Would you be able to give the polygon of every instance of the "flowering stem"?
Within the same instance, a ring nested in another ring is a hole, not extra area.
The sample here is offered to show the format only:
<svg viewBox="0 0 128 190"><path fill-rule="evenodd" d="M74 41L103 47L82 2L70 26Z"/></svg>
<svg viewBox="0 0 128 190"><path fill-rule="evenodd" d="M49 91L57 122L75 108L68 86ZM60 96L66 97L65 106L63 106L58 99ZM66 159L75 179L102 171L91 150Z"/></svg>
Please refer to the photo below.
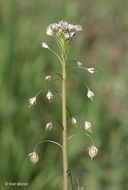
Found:
<svg viewBox="0 0 128 190"><path fill-rule="evenodd" d="M58 75L63 81L63 78L61 74L59 73L54 73L51 75Z"/></svg>
<svg viewBox="0 0 128 190"><path fill-rule="evenodd" d="M66 106L67 109L71 118L72 118L72 114L68 106Z"/></svg>
<svg viewBox="0 0 128 190"><path fill-rule="evenodd" d="M88 68L84 67L79 67L81 66L77 67L72 67L78 69L88 70Z"/></svg>
<svg viewBox="0 0 128 190"><path fill-rule="evenodd" d="M69 169L68 173L68 177L70 174L70 176L74 176L76 183L78 187L78 189L76 190L80 190L80 184L78 179ZM73 185L72 183L72 187L73 189Z"/></svg>
<svg viewBox="0 0 128 190"><path fill-rule="evenodd" d="M63 133L63 190L68 190L68 173L67 175L68 167L68 163L67 146L67 127L66 110L66 55L67 51L66 47L66 43L64 42L62 53L62 78L63 76L62 85L62 117Z"/></svg>
<svg viewBox="0 0 128 190"><path fill-rule="evenodd" d="M73 135L68 137L67 140L70 140L72 137L80 135L85 135L89 137L92 143L93 146L95 144L93 139L89 134L85 133L76 133L74 134Z"/></svg>
<svg viewBox="0 0 128 190"><path fill-rule="evenodd" d="M54 31L53 33L53 36L55 40L56 41L59 48L62 48L62 45L60 41L56 35Z"/></svg>
<svg viewBox="0 0 128 190"><path fill-rule="evenodd" d="M59 60L62 65L62 61L59 55L53 50L49 47L49 50L55 54Z"/></svg>
<svg viewBox="0 0 128 190"><path fill-rule="evenodd" d="M58 145L61 149L62 147L62 145L55 141L49 140L45 140L41 141L35 145L34 152L36 152L36 150L39 144L44 143L48 143L46 142L51 143Z"/></svg>
<svg viewBox="0 0 128 190"><path fill-rule="evenodd" d="M41 90L36 94L35 98L36 97L41 93L46 90L48 90L46 88Z"/></svg>
<svg viewBox="0 0 128 190"><path fill-rule="evenodd" d="M73 190L73 185L71 172L68 172L68 175L70 180L70 184L71 190Z"/></svg>

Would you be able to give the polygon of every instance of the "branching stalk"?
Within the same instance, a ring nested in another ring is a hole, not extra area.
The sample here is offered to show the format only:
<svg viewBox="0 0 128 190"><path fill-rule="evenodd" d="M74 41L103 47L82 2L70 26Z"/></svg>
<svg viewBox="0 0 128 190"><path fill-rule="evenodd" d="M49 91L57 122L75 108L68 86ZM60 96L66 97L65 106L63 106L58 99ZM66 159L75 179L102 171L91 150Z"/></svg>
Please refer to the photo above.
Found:
<svg viewBox="0 0 128 190"><path fill-rule="evenodd" d="M36 152L36 150L39 144L46 143L52 143L58 145L62 150L62 145L59 143L55 141L49 140L44 140L42 141L41 141L35 145L34 152Z"/></svg>
<svg viewBox="0 0 128 190"><path fill-rule="evenodd" d="M67 140L69 140L73 137L75 136L84 135L88 136L92 143L93 146L95 144L93 139L89 134L85 133L76 133L72 135L67 138Z"/></svg>
<svg viewBox="0 0 128 190"><path fill-rule="evenodd" d="M55 51L50 48L49 49L50 51L54 53L59 60L62 65L62 63L63 62L60 57Z"/></svg>

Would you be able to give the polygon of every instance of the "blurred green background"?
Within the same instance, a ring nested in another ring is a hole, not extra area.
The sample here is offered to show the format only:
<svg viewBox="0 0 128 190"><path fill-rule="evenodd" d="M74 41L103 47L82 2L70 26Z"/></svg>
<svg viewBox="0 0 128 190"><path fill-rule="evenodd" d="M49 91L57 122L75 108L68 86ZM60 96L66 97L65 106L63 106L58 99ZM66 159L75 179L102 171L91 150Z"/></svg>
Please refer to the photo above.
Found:
<svg viewBox="0 0 128 190"><path fill-rule="evenodd" d="M42 88L47 88L52 87L61 91L61 82L57 81L47 85L45 81L45 76L55 72L61 72L61 67L55 56L48 51L41 48L41 42L44 41L57 52L57 49L53 39L45 35L45 29L49 24L63 20L75 24L81 24L84 30L76 35L71 43L67 67L68 76L67 99L67 103L72 113L79 113L76 117L79 126L77 129L72 125L70 120L68 120L68 131L69 135L79 132L84 133L84 124L85 118L93 124L93 133L92 135L99 150L97 157L92 161L88 155L87 149L90 145L89 139L85 136L74 137L69 144L69 168L79 179L81 186L86 190L128 190L128 88L127 90L128 81L128 1L124 0L81 0L77 1L71 0L66 1L56 0L1 0L0 3L0 190L26 189L27 190L62 190L62 157L61 150L53 144L44 143L38 147L38 153L41 160L34 166L29 160L28 154L33 151L35 144L43 139L50 139L55 140L61 143L61 139L62 131L58 124L54 124L53 130L49 132L45 132L45 126L47 122L61 118L61 100L58 94L54 94L54 100L50 104L45 98L46 92L42 93L38 98L37 105L29 109L28 104L29 98L33 97ZM80 60L85 66L94 67L99 71L96 74L92 75L84 71L72 69L73 64L69 60ZM25 187L12 187L3 185L6 182L27 182L30 184ZM84 85L85 82L95 94L95 98L93 104L86 96L87 90ZM77 188L74 181L74 190Z"/></svg>

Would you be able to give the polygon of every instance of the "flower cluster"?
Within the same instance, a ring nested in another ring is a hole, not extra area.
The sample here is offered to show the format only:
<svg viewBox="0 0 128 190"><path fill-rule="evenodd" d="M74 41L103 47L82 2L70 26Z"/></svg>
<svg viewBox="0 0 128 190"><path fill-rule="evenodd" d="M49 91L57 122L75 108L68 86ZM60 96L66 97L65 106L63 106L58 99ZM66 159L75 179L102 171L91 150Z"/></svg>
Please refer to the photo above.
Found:
<svg viewBox="0 0 128 190"><path fill-rule="evenodd" d="M50 36L53 36L54 33L58 35L64 34L66 40L67 38L67 40L71 38L75 35L76 32L81 31L82 31L82 26L78 25L76 25L70 24L64 21L60 21L59 23L50 24L47 28L46 30L46 34Z"/></svg>
<svg viewBox="0 0 128 190"><path fill-rule="evenodd" d="M66 79L65 75L63 71L65 66L67 55L68 46L73 37L77 32L82 31L82 27L83 26L70 24L64 21L59 21L61 22L50 24L47 28L45 33L49 36L53 36L57 43L61 49L61 54L59 51L59 53L53 50L47 43L43 42L41 44L43 48L47 49L53 53L58 59L63 66L62 67L62 76L60 73L56 73L49 75L45 76L45 81L49 83L50 82L54 81L53 79L54 74L58 75L62 81L63 85L65 83L65 79ZM38 154L36 152L36 147L40 144L44 142L50 142L55 144L59 146L63 149L64 149L63 145L61 145L55 141L48 140L44 140L39 143L37 143L35 147L33 152L29 154L30 160L34 164L38 162L39 158ZM92 74L96 73L97 72L95 68L89 67L90 68L82 66L84 64L79 61L72 61L76 63L76 67L73 68L75 68L82 69ZM85 119L84 128L88 133L86 133L86 137L87 136L91 139L92 143L93 144L93 139L90 134L88 134L93 132L92 128L92 124L88 121L86 120ZM88 148L88 153L92 160L97 154L99 150L93 145ZM64 109L66 113L66 107L69 112L69 116L71 117L71 124L77 128L77 124L78 124L77 120L73 117L71 112L67 106L65 101L63 99L64 105L65 103ZM38 95L44 91L46 90L42 89L33 97L29 99L29 107L36 105ZM94 100L94 94L89 88L86 84L85 87L86 86L88 91L87 92L86 96L92 101ZM47 89L48 90L46 96L45 96L48 101L51 102L54 97L54 96L51 91L52 90ZM54 125L53 124L54 120L53 122L50 122L46 123L45 130L47 131L51 131ZM62 122L62 124L60 120L58 120L59 123L62 127L62 129L66 129L67 129L66 125ZM78 134L79 133L77 133L73 135L67 138L67 140L65 137L65 141L69 140L69 139ZM63 117L62 121L67 119L66 116L61 116ZM64 93L65 94L64 90L62 90ZM56 91L58 90L52 89ZM64 128L64 124L65 126L65 128Z"/></svg>

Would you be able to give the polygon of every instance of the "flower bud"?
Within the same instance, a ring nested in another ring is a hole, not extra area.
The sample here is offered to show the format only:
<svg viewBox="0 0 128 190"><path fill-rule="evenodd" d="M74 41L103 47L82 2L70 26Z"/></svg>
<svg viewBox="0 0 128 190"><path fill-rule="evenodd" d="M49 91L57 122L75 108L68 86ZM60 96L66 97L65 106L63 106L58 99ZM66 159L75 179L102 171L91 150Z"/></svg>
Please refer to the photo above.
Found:
<svg viewBox="0 0 128 190"><path fill-rule="evenodd" d="M78 61L77 63L77 67L81 67L83 64L82 63Z"/></svg>
<svg viewBox="0 0 128 190"><path fill-rule="evenodd" d="M85 127L84 125L85 130L90 131L88 132L92 133L92 126L90 122L86 121L85 122Z"/></svg>
<svg viewBox="0 0 128 190"><path fill-rule="evenodd" d="M92 160L97 154L98 153L98 149L94 146L92 146L88 148L89 152L88 152L90 157L91 157Z"/></svg>
<svg viewBox="0 0 128 190"><path fill-rule="evenodd" d="M36 103L36 97L32 97L34 98L29 99L29 107L31 107L35 105Z"/></svg>
<svg viewBox="0 0 128 190"><path fill-rule="evenodd" d="M95 68L87 68L87 71L92 74L96 72Z"/></svg>
<svg viewBox="0 0 128 190"><path fill-rule="evenodd" d="M44 42L41 43L41 44L43 48L49 49L49 46Z"/></svg>
<svg viewBox="0 0 128 190"><path fill-rule="evenodd" d="M45 77L45 79L48 83L51 79L51 75L49 75Z"/></svg>
<svg viewBox="0 0 128 190"><path fill-rule="evenodd" d="M70 34L69 33L65 33L65 39L68 40L69 40L70 36Z"/></svg>
<svg viewBox="0 0 128 190"><path fill-rule="evenodd" d="M53 95L50 91L49 89L48 92L46 96L46 97L48 100L48 101L52 102L51 101L53 97Z"/></svg>
<svg viewBox="0 0 128 190"><path fill-rule="evenodd" d="M87 96L90 100L91 99L92 102L94 98L94 93L89 89L88 88Z"/></svg>
<svg viewBox="0 0 128 190"><path fill-rule="evenodd" d="M73 125L77 127L77 122L75 118L73 117L71 118L72 124Z"/></svg>
<svg viewBox="0 0 128 190"><path fill-rule="evenodd" d="M35 164L36 163L38 162L39 158L38 154L35 152L33 152L29 154L30 158L30 161Z"/></svg>
<svg viewBox="0 0 128 190"><path fill-rule="evenodd" d="M50 131L53 127L53 126L52 122L50 122L46 124L46 129L45 127L46 131Z"/></svg>

